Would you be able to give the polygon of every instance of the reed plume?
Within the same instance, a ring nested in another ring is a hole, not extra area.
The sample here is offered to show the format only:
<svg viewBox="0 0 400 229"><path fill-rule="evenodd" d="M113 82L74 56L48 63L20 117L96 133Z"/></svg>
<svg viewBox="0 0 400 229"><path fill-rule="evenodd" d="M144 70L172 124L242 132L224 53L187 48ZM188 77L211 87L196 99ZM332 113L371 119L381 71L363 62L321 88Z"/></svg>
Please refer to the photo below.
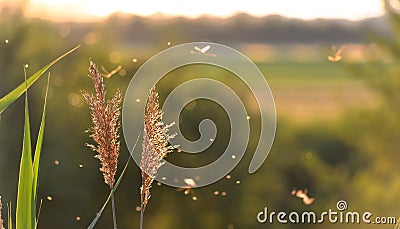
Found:
<svg viewBox="0 0 400 229"><path fill-rule="evenodd" d="M0 198L0 229L5 229L4 226L2 216L2 204L1 195Z"/></svg>
<svg viewBox="0 0 400 229"><path fill-rule="evenodd" d="M173 146L169 145L168 140L174 137L175 135L170 135L167 133L169 129L174 123L165 126L162 120L163 112L159 109L158 94L154 86L150 91L150 94L147 103L145 113L144 122L143 145L141 161L140 163L142 179L142 185L140 189L141 201L141 205L140 228L142 228L144 211L150 198L150 189L155 177L156 177L158 170L162 165L162 159L165 158L168 153L172 152Z"/></svg>
<svg viewBox="0 0 400 229"><path fill-rule="evenodd" d="M84 90L82 93L91 111L91 118L93 125L88 131L92 133L90 136L97 145L90 144L86 144L91 150L97 152L95 158L99 159L102 167L100 169L104 177L104 181L110 188L112 190L114 186L117 169L118 158L120 149L119 133L120 125L120 106L122 99L122 95L119 89L111 100L106 100L106 92L103 77L99 72L94 63L90 60L89 75L94 84L95 94L90 94ZM112 194L112 204L114 228L117 228L116 223L114 200L114 196Z"/></svg>

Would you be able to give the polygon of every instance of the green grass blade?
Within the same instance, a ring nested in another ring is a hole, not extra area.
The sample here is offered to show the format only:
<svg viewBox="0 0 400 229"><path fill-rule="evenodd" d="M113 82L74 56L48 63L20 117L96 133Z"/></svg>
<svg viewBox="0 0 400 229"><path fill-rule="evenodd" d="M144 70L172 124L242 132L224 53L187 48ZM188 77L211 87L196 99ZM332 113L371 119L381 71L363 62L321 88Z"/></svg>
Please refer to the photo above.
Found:
<svg viewBox="0 0 400 229"><path fill-rule="evenodd" d="M26 84L25 82L22 83L17 87L2 98L0 98L0 114L12 103L16 100L33 84L53 65L62 59L66 56L73 52L80 47L79 45L74 48L70 50L54 60L34 74L26 80Z"/></svg>
<svg viewBox="0 0 400 229"><path fill-rule="evenodd" d="M40 203L36 219L35 224L35 229L37 228L40 216L42 205L43 201L42 203L42 199L41 198Z"/></svg>
<svg viewBox="0 0 400 229"><path fill-rule="evenodd" d="M18 188L17 198L16 215L16 229L30 229L34 228L35 223L34 214L35 209L34 206L34 201L32 183L33 176L32 153L31 144L30 127L28 105L28 99L26 95L25 100L25 117L24 132L22 154L21 158L19 175Z"/></svg>
<svg viewBox="0 0 400 229"><path fill-rule="evenodd" d="M114 187L111 191L107 199L100 210L96 215L96 216L88 227L88 229L93 229L97 222L101 216L101 215L109 201L110 201L111 197L118 187L124 175L126 170L128 167L131 156L129 156L129 157L122 172L121 173ZM135 149L140 136L141 135L139 135L134 145L133 150Z"/></svg>
<svg viewBox="0 0 400 229"><path fill-rule="evenodd" d="M119 185L122 179L129 164L130 158L132 157L129 157L127 162L123 170L116 183L114 187L111 191L107 199L100 210L96 215L96 216L88 227L88 229L93 229L105 208L108 203L110 200L113 193L115 192Z"/></svg>
<svg viewBox="0 0 400 229"><path fill-rule="evenodd" d="M40 158L42 147L44 133L45 125L46 112L47 100L48 90L49 86L50 74L49 72L45 96L44 101L42 116L42 118L38 135L36 145L34 157L33 168L33 197L36 198L37 186L38 176L39 170Z"/></svg>

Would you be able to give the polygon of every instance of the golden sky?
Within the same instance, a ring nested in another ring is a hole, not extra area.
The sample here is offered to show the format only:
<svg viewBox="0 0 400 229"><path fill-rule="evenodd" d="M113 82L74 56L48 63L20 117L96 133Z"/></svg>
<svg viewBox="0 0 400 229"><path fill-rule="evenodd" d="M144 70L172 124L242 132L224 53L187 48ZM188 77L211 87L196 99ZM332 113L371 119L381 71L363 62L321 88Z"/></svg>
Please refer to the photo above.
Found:
<svg viewBox="0 0 400 229"><path fill-rule="evenodd" d="M239 12L244 12L256 16L263 16L273 14L279 14L284 16L304 19L325 18L340 18L354 20L383 15L383 12L381 0L200 0L98 0L31 0L27 8L28 15L35 17L42 17L55 20L92 20L98 17L103 17L117 11L145 16L151 15L157 13L162 13L166 15L175 16L197 17L205 14L214 16L227 17Z"/></svg>

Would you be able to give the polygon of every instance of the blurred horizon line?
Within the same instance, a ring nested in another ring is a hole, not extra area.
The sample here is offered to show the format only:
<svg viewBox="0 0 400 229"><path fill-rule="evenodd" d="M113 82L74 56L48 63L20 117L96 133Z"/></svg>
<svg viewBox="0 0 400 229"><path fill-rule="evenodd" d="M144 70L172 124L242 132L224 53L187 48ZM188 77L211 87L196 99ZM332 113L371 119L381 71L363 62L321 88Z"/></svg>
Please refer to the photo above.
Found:
<svg viewBox="0 0 400 229"><path fill-rule="evenodd" d="M335 9L323 9L324 12L312 13L307 11L308 7L307 4L303 5L303 13L297 13L289 11L281 6L273 6L279 4L272 2L267 8L257 12L253 9L238 8L239 5L230 7L216 3L208 8L205 6L200 6L201 9L193 10L184 8L183 11L172 10L163 5L156 9L138 5L140 9L136 12L131 9L131 4L124 7L119 1L119 5L101 1L95 4L90 4L90 2L80 2L73 0L59 0L55 1L41 0L0 0L0 9L18 9L22 10L27 18L38 18L55 22L97 22L106 20L116 15L122 17L130 17L134 16L158 20L179 18L194 19L208 18L225 20L241 15L246 15L256 18L262 18L270 16L279 16L290 19L295 19L307 21L320 20L336 20L359 21L381 17L385 15L383 7L375 8L371 11L371 7L363 9L361 4L359 12L354 11L350 14L335 12ZM315 3L317 8L322 6ZM343 9L350 8L350 5ZM370 0L371 3L376 0Z"/></svg>

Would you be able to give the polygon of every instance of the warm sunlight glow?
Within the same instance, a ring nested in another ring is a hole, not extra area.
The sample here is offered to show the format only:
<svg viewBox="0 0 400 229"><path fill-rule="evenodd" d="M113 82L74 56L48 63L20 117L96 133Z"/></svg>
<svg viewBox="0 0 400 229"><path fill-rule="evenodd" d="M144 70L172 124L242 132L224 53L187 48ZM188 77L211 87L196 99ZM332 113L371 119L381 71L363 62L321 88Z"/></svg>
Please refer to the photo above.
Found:
<svg viewBox="0 0 400 229"><path fill-rule="evenodd" d="M165 15L176 16L197 17L203 15L210 15L223 17L227 17L239 12L247 13L256 16L263 16L273 14L278 14L289 17L294 17L303 19L326 18L340 18L354 20L379 16L383 14L382 4L380 0L305 0L300 1L296 0L255 0L251 1L245 0L224 1L220 0L204 0L200 1L190 0L149 0L145 1L133 0L128 1L124 0L88 0L84 1L74 0L31 0L28 12L31 16L40 17L49 17L55 19L68 19L72 20L81 19L89 19L95 17L103 17L118 11L125 13L131 13L143 16L149 16L157 13L161 13Z"/></svg>

